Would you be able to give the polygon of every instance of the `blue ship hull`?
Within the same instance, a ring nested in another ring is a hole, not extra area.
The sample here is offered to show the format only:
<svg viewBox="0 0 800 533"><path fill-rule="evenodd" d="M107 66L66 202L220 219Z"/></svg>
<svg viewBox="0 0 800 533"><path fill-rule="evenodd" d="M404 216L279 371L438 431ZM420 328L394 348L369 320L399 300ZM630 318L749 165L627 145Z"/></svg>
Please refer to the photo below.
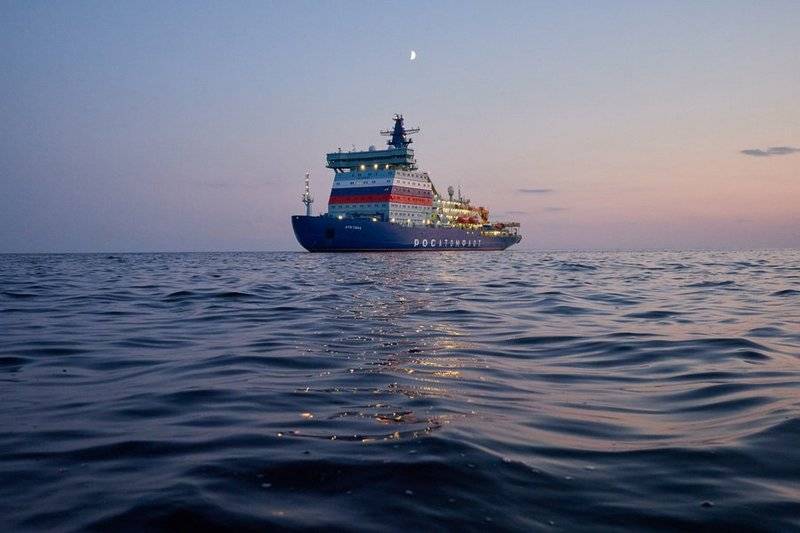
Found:
<svg viewBox="0 0 800 533"><path fill-rule="evenodd" d="M315 252L412 251L467 250L481 251L502 250L520 241L522 236L507 234L499 235L479 230L469 230L453 227L417 226L406 226L390 222L376 221L366 218L350 218L340 219L330 216L312 216L294 215L292 219L293 230L298 241L307 251Z"/></svg>

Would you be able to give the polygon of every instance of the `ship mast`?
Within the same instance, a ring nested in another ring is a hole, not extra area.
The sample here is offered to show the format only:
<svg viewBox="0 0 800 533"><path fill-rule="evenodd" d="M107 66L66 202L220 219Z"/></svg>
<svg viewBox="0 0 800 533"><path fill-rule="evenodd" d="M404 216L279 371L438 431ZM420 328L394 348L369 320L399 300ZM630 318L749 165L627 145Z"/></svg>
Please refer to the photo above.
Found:
<svg viewBox="0 0 800 533"><path fill-rule="evenodd" d="M305 183L304 192L302 196L302 201L306 208L306 216L312 216L312 208L311 208L313 201L314 201L310 191L310 174L308 171L305 175Z"/></svg>
<svg viewBox="0 0 800 533"><path fill-rule="evenodd" d="M405 129L404 124L404 120L402 114L395 114L393 119L395 122L393 130L381 130L381 135L392 137L387 142L388 145L394 148L405 148L414 141L410 138L406 138L406 135L417 133L421 130L418 127Z"/></svg>

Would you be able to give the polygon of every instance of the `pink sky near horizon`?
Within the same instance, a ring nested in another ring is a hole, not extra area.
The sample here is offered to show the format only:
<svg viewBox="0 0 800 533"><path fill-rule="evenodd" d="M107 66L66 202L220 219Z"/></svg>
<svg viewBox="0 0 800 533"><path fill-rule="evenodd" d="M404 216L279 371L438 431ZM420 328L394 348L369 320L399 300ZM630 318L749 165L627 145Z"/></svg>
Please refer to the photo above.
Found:
<svg viewBox="0 0 800 533"><path fill-rule="evenodd" d="M325 152L382 143L378 130L389 127L394 112L423 129L414 142L418 160L440 189L461 185L465 195L500 218L519 218L525 238L518 249L740 249L800 247L800 151L765 157L742 154L742 150L800 146L800 3L784 1L647 4L620 1L605 3L410 4L400 11L383 4L258 3L229 8L218 6L117 4L5 5L0 63L0 189L0 252L243 250L300 250L291 231L290 214L300 213L303 172L311 170L316 212L325 211L332 173L323 167ZM414 63L407 59L412 47L418 54Z"/></svg>

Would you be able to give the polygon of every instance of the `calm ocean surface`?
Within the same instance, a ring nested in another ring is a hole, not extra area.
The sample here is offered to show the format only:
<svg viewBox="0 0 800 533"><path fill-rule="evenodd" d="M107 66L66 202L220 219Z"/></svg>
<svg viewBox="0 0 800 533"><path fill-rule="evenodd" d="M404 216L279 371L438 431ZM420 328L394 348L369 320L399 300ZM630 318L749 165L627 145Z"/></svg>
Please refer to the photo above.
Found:
<svg viewBox="0 0 800 533"><path fill-rule="evenodd" d="M542 253L508 251L497 253L356 254L258 253L77 255L0 255L0 529L57 531L219 527L236 529L487 530L538 530L743 528L780 531L800 530L800 252Z"/></svg>

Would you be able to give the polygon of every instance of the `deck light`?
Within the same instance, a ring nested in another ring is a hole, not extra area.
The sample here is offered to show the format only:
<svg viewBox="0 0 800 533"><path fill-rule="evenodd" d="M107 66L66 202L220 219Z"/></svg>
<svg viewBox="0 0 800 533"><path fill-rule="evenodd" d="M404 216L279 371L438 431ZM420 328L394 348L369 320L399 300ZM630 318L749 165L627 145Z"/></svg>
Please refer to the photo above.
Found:
<svg viewBox="0 0 800 533"><path fill-rule="evenodd" d="M365 170L365 165L363 164L361 164L359 168L361 169L359 170L363 170L361 171Z"/></svg>

